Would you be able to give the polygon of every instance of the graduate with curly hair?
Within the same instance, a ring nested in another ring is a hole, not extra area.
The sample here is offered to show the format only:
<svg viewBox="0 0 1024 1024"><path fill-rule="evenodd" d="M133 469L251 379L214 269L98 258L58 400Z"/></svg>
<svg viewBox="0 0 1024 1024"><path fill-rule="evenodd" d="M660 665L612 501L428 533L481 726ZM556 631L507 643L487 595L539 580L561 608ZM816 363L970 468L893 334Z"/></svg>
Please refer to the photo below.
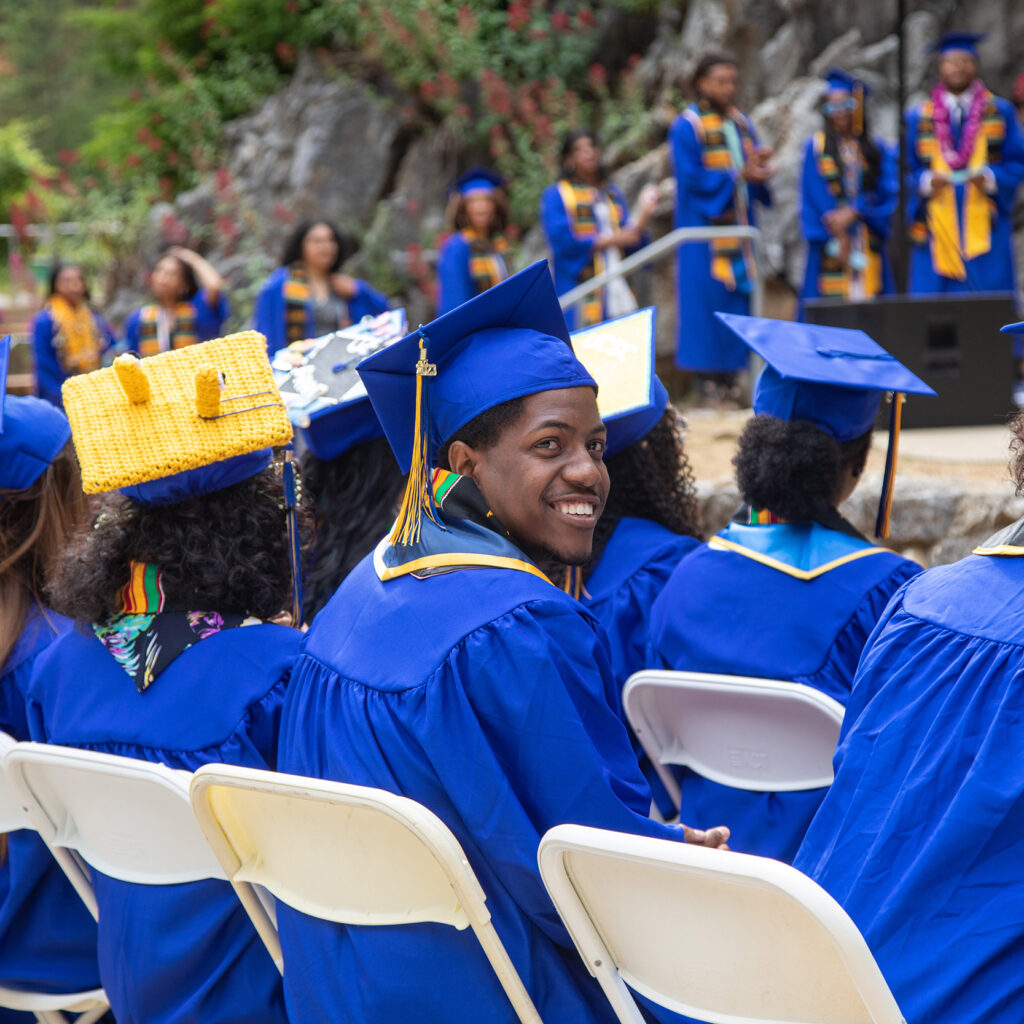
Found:
<svg viewBox="0 0 1024 1024"><path fill-rule="evenodd" d="M724 324L768 363L754 388L754 415L742 433L734 463L744 505L726 528L684 558L655 602L651 617L651 664L663 668L787 680L812 687L845 705L862 649L891 597L921 567L865 538L837 511L857 486L863 471L883 391L895 391L894 422L897 427L902 393L932 394L932 390L861 332L718 313ZM681 769L682 816L710 807L732 826L735 850L791 861L825 790L754 793L722 785ZM893 465L890 461L876 533L886 536Z"/></svg>
<svg viewBox="0 0 1024 1024"><path fill-rule="evenodd" d="M32 739L133 757L191 771L210 761L274 769L280 712L302 633L284 624L288 603L294 605L296 523L288 526L288 487L271 449L290 440L291 427L273 381L262 338L253 332L139 360L125 353L109 368L69 379L63 390L86 492L104 494L94 523L76 536L51 582L52 602L77 624L37 659L29 686L28 717ZM280 975L227 882L211 880L168 886L134 885L91 872L99 910L99 973L117 1021L282 1024L286 1019ZM170 433L176 438L173 458L159 440Z"/></svg>

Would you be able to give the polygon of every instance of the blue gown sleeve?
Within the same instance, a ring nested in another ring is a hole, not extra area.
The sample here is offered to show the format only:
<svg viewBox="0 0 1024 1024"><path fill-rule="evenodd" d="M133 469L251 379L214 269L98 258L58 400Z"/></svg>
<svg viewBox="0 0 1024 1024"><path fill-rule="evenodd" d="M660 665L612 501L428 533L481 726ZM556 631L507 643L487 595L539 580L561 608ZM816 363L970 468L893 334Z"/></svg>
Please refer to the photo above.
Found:
<svg viewBox="0 0 1024 1024"><path fill-rule="evenodd" d="M912 222L923 217L926 200L921 194L922 177L926 170L918 157L916 144L920 118L919 108L914 108L906 113L906 142L907 164L906 182L907 194L907 220Z"/></svg>
<svg viewBox="0 0 1024 1024"><path fill-rule="evenodd" d="M772 206L772 197L770 189L767 183L762 184L746 184L748 196L748 206L755 201L766 207ZM759 136L752 122L748 117L747 123L754 146L760 146L761 144Z"/></svg>
<svg viewBox="0 0 1024 1024"><path fill-rule="evenodd" d="M94 310L93 313L95 322L102 338L102 344L101 353L104 353L117 344L117 337L115 332L103 316L98 311Z"/></svg>
<svg viewBox="0 0 1024 1024"><path fill-rule="evenodd" d="M267 341L267 348L270 355L286 346L284 286L286 275L285 268L280 268L271 274L259 291L254 308L254 329L264 335Z"/></svg>
<svg viewBox="0 0 1024 1024"><path fill-rule="evenodd" d="M735 178L733 172L725 170L710 170L703 167L702 150L692 125L685 116L679 115L672 124L669 134L669 141L679 192L687 195L689 203L698 215L709 221L721 216L733 205Z"/></svg>
<svg viewBox="0 0 1024 1024"><path fill-rule="evenodd" d="M377 316L387 311L389 307L389 300L384 294L378 291L361 279L356 279L357 292L355 296L348 301L349 314L352 321L356 323L366 316Z"/></svg>
<svg viewBox="0 0 1024 1024"><path fill-rule="evenodd" d="M195 309L197 332L201 341L209 340L217 336L222 332L223 324L230 314L230 305L226 293L222 291L217 295L216 301L212 301L206 289L201 289L192 301Z"/></svg>
<svg viewBox="0 0 1024 1024"><path fill-rule="evenodd" d="M469 269L470 249L468 244L461 234L454 234L443 244L438 263L438 294L437 315L441 315L459 306L475 296L475 287Z"/></svg>
<svg viewBox="0 0 1024 1024"><path fill-rule="evenodd" d="M875 188L869 191L862 190L856 201L856 207L862 219L873 233L883 239L887 239L891 232L891 219L896 210L899 200L899 189L898 160L895 150L880 139L876 139L880 154L880 168Z"/></svg>
<svg viewBox="0 0 1024 1024"><path fill-rule="evenodd" d="M800 219L803 236L807 242L826 243L831 236L825 227L822 219L825 213L835 208L835 200L829 191L819 172L813 138L808 140L805 146L801 183L801 196Z"/></svg>
<svg viewBox="0 0 1024 1024"><path fill-rule="evenodd" d="M64 377L53 344L54 326L49 311L43 310L36 316L32 326L33 345L38 393L40 397L62 409L61 387Z"/></svg>
<svg viewBox="0 0 1024 1024"><path fill-rule="evenodd" d="M577 234L574 223L570 219L556 185L550 185L543 191L541 199L541 222L556 263L561 265L574 281L593 260L595 236L584 236Z"/></svg>
<svg viewBox="0 0 1024 1024"><path fill-rule="evenodd" d="M1006 218L1011 216L1017 189L1024 177L1024 135L1015 110L1009 102L1001 98L996 98L996 105L1006 124L1006 134L1003 144L1000 162L989 165L997 183L997 191L994 197L1000 216Z"/></svg>
<svg viewBox="0 0 1024 1024"><path fill-rule="evenodd" d="M126 320L124 327L124 339L128 351L138 353L139 349L139 330L141 318L141 309L137 309L130 314Z"/></svg>

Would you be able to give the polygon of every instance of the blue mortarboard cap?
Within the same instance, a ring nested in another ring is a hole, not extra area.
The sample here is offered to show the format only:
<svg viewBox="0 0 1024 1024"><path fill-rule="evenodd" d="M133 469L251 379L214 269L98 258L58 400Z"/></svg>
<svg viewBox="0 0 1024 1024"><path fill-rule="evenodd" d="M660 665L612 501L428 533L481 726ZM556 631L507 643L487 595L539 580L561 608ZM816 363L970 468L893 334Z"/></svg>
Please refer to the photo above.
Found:
<svg viewBox="0 0 1024 1024"><path fill-rule="evenodd" d="M977 57L977 44L986 38L986 33L955 31L946 33L930 48L931 52L945 53L954 50L965 51Z"/></svg>
<svg viewBox="0 0 1024 1024"><path fill-rule="evenodd" d="M214 463L177 473L158 479L122 488L120 492L137 504L150 506L174 504L194 498L210 494L246 480L267 468L272 463L273 453L271 447L236 456Z"/></svg>
<svg viewBox="0 0 1024 1024"><path fill-rule="evenodd" d="M755 413L771 415L786 421L800 420L813 423L841 443L863 436L874 425L883 393L890 390L898 396L893 402L889 443L876 534L887 537L903 394L936 395L932 389L862 331L723 313L714 314L767 363L755 386L753 405Z"/></svg>
<svg viewBox="0 0 1024 1024"><path fill-rule="evenodd" d="M406 545L419 536L420 513L431 510L427 474L441 446L476 416L507 401L546 391L587 386L595 389L597 384L574 354L546 260L541 260L360 363L357 369L401 469L410 475L405 497L392 539Z"/></svg>
<svg viewBox="0 0 1024 1024"><path fill-rule="evenodd" d="M1006 325L1000 328L1001 333L1016 334L1024 334L1024 321Z"/></svg>
<svg viewBox="0 0 1024 1024"><path fill-rule="evenodd" d="M859 88L863 96L869 95L871 91L869 86L862 80L841 68L832 65L824 74L829 90L838 91L844 91L852 93Z"/></svg>
<svg viewBox="0 0 1024 1024"><path fill-rule="evenodd" d="M363 361L357 369L402 470L409 471L414 455L417 379L426 379L424 404L428 410L427 459L431 462L442 445L459 429L481 413L511 399L553 389L597 385L574 354L546 260L541 260ZM418 375L421 335L426 351L426 359L437 371L425 378Z"/></svg>
<svg viewBox="0 0 1024 1024"><path fill-rule="evenodd" d="M71 434L67 418L63 412L48 402L32 396L17 396L0 393L0 490L18 491L27 489L38 479L70 440ZM0 379L6 383L10 348L10 335L0 340Z"/></svg>
<svg viewBox="0 0 1024 1024"><path fill-rule="evenodd" d="M458 177L451 187L450 192L457 192L464 196L475 191L491 193L505 185L505 181L502 176L491 170L478 166L474 166Z"/></svg>
<svg viewBox="0 0 1024 1024"><path fill-rule="evenodd" d="M655 372L655 309L651 307L573 333L571 337L576 355L598 383L598 409L607 428L606 457L612 457L643 438L663 416L669 400L667 391Z"/></svg>

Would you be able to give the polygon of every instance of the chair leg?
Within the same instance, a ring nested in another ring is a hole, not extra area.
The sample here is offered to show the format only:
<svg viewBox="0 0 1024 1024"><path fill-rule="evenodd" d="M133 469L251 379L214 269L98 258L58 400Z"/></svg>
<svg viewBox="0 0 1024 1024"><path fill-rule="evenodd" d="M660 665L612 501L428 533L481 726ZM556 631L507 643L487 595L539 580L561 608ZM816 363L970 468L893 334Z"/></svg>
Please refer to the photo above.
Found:
<svg viewBox="0 0 1024 1024"><path fill-rule="evenodd" d="M508 996L522 1024L543 1024L542 1020L522 982L491 922L481 924L471 923L475 933L504 990Z"/></svg>

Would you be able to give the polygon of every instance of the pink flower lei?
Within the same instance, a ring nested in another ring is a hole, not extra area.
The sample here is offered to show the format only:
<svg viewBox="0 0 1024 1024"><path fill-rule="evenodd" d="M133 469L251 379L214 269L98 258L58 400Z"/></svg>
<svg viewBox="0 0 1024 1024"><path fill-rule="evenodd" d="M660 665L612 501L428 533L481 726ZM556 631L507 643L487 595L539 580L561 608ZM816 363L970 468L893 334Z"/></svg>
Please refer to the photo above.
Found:
<svg viewBox="0 0 1024 1024"><path fill-rule="evenodd" d="M981 80L977 78L971 85L971 102L966 120L962 127L959 145L954 147L950 112L945 102L946 87L941 83L936 85L931 95L933 111L932 117L935 137L945 161L952 171L961 170L966 167L972 155L986 105L988 92Z"/></svg>

